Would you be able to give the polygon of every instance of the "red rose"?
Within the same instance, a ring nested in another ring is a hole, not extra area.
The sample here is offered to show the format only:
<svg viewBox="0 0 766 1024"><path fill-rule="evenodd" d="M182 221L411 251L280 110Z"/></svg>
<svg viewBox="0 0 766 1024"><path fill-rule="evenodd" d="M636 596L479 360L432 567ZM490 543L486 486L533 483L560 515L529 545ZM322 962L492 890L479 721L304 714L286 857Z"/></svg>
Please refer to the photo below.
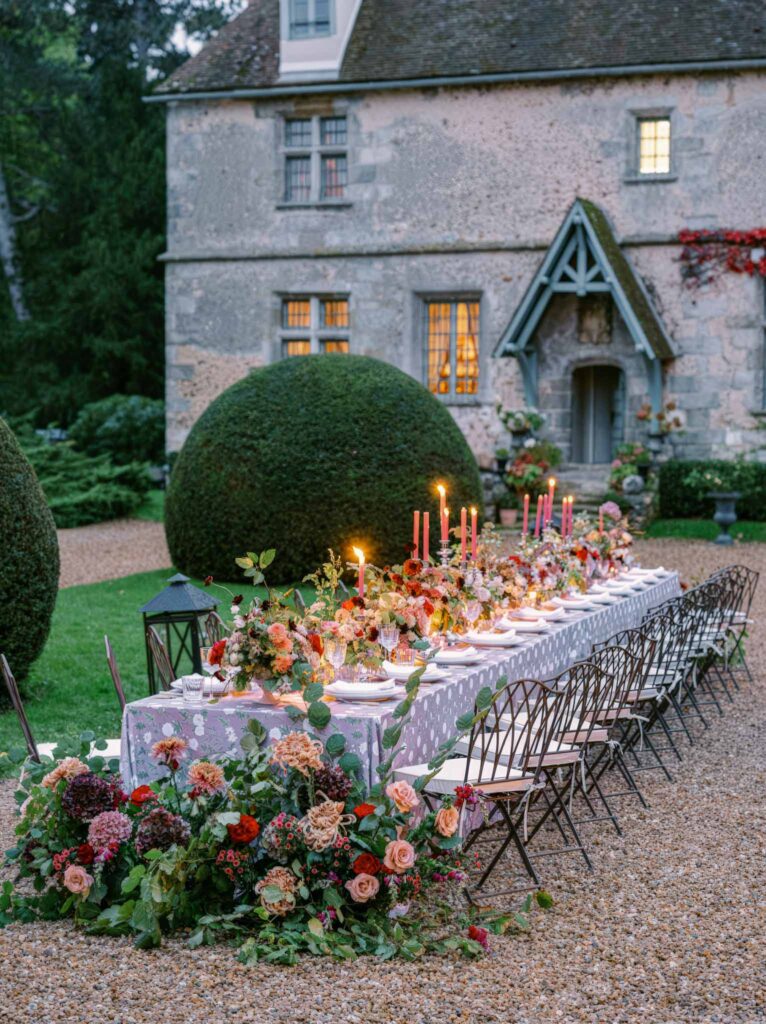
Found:
<svg viewBox="0 0 766 1024"><path fill-rule="evenodd" d="M247 844L253 841L258 835L260 831L260 824L251 816L244 813L240 815L240 821L235 825L228 825L227 830L232 843Z"/></svg>
<svg viewBox="0 0 766 1024"><path fill-rule="evenodd" d="M474 925L470 925L468 929L468 937L477 942L487 950L489 947L489 933L487 929Z"/></svg>
<svg viewBox="0 0 766 1024"><path fill-rule="evenodd" d="M158 799L156 795L149 785L146 784L134 789L130 796L130 801L134 806L141 807L144 803Z"/></svg>
<svg viewBox="0 0 766 1024"><path fill-rule="evenodd" d="M357 818L361 819L373 813L376 809L375 805L368 803L363 803L354 807L354 813Z"/></svg>
<svg viewBox="0 0 766 1024"><path fill-rule="evenodd" d="M226 639L221 639L214 644L211 648L208 657L208 663L211 665L221 664L222 659L227 643Z"/></svg>
<svg viewBox="0 0 766 1024"><path fill-rule="evenodd" d="M323 651L323 644L320 636L316 633L310 633L307 638L313 651L319 655L322 655Z"/></svg>
<svg viewBox="0 0 766 1024"><path fill-rule="evenodd" d="M353 598L349 598L343 601L341 606L344 610L351 611L354 609L355 605Z"/></svg>
<svg viewBox="0 0 766 1024"><path fill-rule="evenodd" d="M382 866L378 858L370 853L365 852L359 855L353 862L352 867L356 874L362 874L375 875L380 871Z"/></svg>
<svg viewBox="0 0 766 1024"><path fill-rule="evenodd" d="M204 586L208 587L209 586L213 583L214 579L213 575L209 575L204 578Z"/></svg>
<svg viewBox="0 0 766 1024"><path fill-rule="evenodd" d="M433 605L429 599L425 599L423 603L423 608L425 612L429 617L433 615L435 609Z"/></svg>
<svg viewBox="0 0 766 1024"><path fill-rule="evenodd" d="M93 848L88 842L79 846L77 852L77 858L81 865L89 865L93 862L95 854Z"/></svg>
<svg viewBox="0 0 766 1024"><path fill-rule="evenodd" d="M403 569L404 576L414 576L418 574L420 570L420 562L413 559L408 559L404 562Z"/></svg>

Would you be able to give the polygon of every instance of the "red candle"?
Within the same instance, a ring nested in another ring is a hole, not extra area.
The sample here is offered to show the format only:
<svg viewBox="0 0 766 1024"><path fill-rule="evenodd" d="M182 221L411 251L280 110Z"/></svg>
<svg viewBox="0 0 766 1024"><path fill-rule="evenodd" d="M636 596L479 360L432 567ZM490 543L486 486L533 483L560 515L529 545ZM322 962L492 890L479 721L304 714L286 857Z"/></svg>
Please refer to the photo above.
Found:
<svg viewBox="0 0 766 1024"><path fill-rule="evenodd" d="M461 562L465 563L467 559L467 511L466 507L461 507L460 518L461 555Z"/></svg>
<svg viewBox="0 0 766 1024"><path fill-rule="evenodd" d="M538 537L539 539L541 527L541 520L543 516L544 498L542 494L538 496L534 536L536 540Z"/></svg>
<svg viewBox="0 0 766 1024"><path fill-rule="evenodd" d="M525 493L523 508L523 516L522 535L525 540L528 532L528 521L529 515L530 495Z"/></svg>
<svg viewBox="0 0 766 1024"><path fill-rule="evenodd" d="M472 559L476 559L477 555L477 544L478 540L477 535L477 509L473 506L471 509L471 555Z"/></svg>
<svg viewBox="0 0 766 1024"><path fill-rule="evenodd" d="M364 553L361 549L354 547L353 550L358 562L358 594L360 598L364 598L364 591L365 583L364 579L365 575L365 557Z"/></svg>
<svg viewBox="0 0 766 1024"><path fill-rule="evenodd" d="M427 510L423 515L423 561L428 564L429 561L429 534L430 514Z"/></svg>
<svg viewBox="0 0 766 1024"><path fill-rule="evenodd" d="M561 506L561 522L560 533L562 538L566 537L566 532L568 524L568 505L567 498L563 496Z"/></svg>
<svg viewBox="0 0 766 1024"><path fill-rule="evenodd" d="M445 506L441 518L441 539L443 543L448 542L449 532L449 509Z"/></svg>
<svg viewBox="0 0 766 1024"><path fill-rule="evenodd" d="M420 512L416 510L413 514L413 544L412 557L417 560L419 556L419 544L420 522Z"/></svg>
<svg viewBox="0 0 766 1024"><path fill-rule="evenodd" d="M439 510L440 522L443 520L446 503L446 490L443 484L437 484L437 490L439 494Z"/></svg>

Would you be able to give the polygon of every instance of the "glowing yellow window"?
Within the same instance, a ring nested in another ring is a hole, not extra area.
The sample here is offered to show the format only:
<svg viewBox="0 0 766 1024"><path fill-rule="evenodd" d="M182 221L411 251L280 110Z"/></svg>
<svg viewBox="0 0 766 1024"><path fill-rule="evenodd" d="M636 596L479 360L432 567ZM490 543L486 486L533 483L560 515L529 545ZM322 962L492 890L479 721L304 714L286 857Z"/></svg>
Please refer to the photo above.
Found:
<svg viewBox="0 0 766 1024"><path fill-rule="evenodd" d="M311 304L309 299L300 299L296 300L284 300L282 306L282 326L289 329L302 328L309 328L311 325Z"/></svg>
<svg viewBox="0 0 766 1024"><path fill-rule="evenodd" d="M287 357L309 355L311 352L311 344L309 339L303 340L287 340L283 342L283 354Z"/></svg>
<svg viewBox="0 0 766 1024"><path fill-rule="evenodd" d="M670 173L670 118L642 118L638 122L638 133L639 155L638 165L639 173L649 175Z"/></svg>
<svg viewBox="0 0 766 1024"><path fill-rule="evenodd" d="M448 396L473 396L478 393L479 371L479 301L434 301L426 303L426 370L428 387L434 394Z"/></svg>

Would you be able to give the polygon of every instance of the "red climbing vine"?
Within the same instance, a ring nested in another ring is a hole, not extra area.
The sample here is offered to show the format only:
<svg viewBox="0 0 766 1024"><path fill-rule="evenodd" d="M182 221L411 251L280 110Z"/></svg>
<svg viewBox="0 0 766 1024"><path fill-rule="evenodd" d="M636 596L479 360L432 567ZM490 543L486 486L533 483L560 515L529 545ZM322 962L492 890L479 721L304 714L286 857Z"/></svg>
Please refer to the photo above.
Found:
<svg viewBox="0 0 766 1024"><path fill-rule="evenodd" d="M759 228L746 231L724 230L682 230L677 237L683 248L679 259L683 281L690 287L698 287L712 282L724 271L766 277L766 228Z"/></svg>

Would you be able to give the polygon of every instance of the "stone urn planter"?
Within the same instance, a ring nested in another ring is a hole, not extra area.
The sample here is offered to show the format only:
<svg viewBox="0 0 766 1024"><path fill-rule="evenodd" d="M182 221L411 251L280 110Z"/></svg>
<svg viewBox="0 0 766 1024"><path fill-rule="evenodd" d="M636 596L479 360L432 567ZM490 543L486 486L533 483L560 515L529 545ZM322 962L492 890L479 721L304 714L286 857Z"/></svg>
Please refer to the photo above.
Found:
<svg viewBox="0 0 766 1024"><path fill-rule="evenodd" d="M501 508L499 511L501 525L505 527L511 527L515 526L518 518L518 509Z"/></svg>
<svg viewBox="0 0 766 1024"><path fill-rule="evenodd" d="M733 540L728 531L737 520L736 509L736 502L741 496L741 492L709 492L706 496L715 502L715 512L712 518L720 528L720 532L714 543L721 545L733 545Z"/></svg>

